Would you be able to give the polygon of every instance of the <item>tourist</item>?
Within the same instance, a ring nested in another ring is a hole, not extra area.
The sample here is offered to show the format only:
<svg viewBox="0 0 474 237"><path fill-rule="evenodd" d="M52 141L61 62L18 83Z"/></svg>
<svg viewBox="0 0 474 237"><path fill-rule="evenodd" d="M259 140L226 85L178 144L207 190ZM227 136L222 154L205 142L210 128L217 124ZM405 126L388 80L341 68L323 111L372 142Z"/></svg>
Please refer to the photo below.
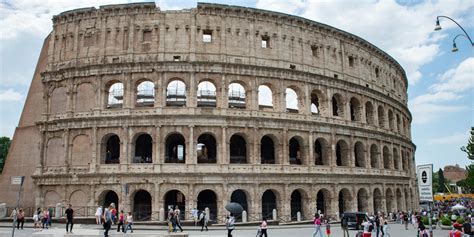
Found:
<svg viewBox="0 0 474 237"><path fill-rule="evenodd" d="M205 227L206 229L207 232L208 230L208 225L207 227L208 218L205 212L206 211L202 211L199 218L201 226L201 233Z"/></svg>
<svg viewBox="0 0 474 237"><path fill-rule="evenodd" d="M20 208L17 214L17 229L20 229L20 226L22 230L24 225L25 220L24 215L25 215L23 209Z"/></svg>
<svg viewBox="0 0 474 237"><path fill-rule="evenodd" d="M127 233L127 230L130 229L132 234L133 232L133 227L132 229L133 223L133 217L131 212L129 212L126 218L126 224L125 233Z"/></svg>
<svg viewBox="0 0 474 237"><path fill-rule="evenodd" d="M326 229L326 233L327 237L330 237L331 231L330 230L330 226L329 219L326 219L325 223L327 223L325 225Z"/></svg>
<svg viewBox="0 0 474 237"><path fill-rule="evenodd" d="M232 237L232 232L235 228L235 219L232 213L229 214L231 215L227 217L226 226L226 228L228 232L228 237Z"/></svg>
<svg viewBox="0 0 474 237"><path fill-rule="evenodd" d="M69 205L65 212L66 216L66 229L67 233L71 233L72 235L73 223L74 211L71 204L69 204ZM68 229L68 226L70 226L70 229Z"/></svg>
<svg viewBox="0 0 474 237"><path fill-rule="evenodd" d="M465 221L462 227L463 228L464 236L465 237L471 237L472 235L471 227L470 218L469 219Z"/></svg>
<svg viewBox="0 0 474 237"><path fill-rule="evenodd" d="M124 227L125 215L123 210L121 210L119 216L118 220L119 220L118 226L117 228L117 232L120 232L120 227L122 227L122 232L125 232Z"/></svg>
<svg viewBox="0 0 474 237"><path fill-rule="evenodd" d="M112 224L116 224L117 211L115 207L115 204L113 203L112 202L109 208L109 209L111 213L112 220Z"/></svg>
<svg viewBox="0 0 474 237"><path fill-rule="evenodd" d="M195 208L194 207L191 211L191 214L193 218L194 222L194 226L197 226L198 218L199 220L198 210Z"/></svg>
<svg viewBox="0 0 474 237"><path fill-rule="evenodd" d="M258 237L263 237L264 234L266 236L264 237L268 237L267 234L268 225L267 224L267 220L264 216L261 224L260 227L260 236Z"/></svg>
<svg viewBox="0 0 474 237"><path fill-rule="evenodd" d="M341 221L341 227L343 234L344 237L349 237L348 226L348 222L347 217L343 215ZM314 235L312 236L314 237Z"/></svg>
<svg viewBox="0 0 474 237"><path fill-rule="evenodd" d="M315 227L315 231L314 231L312 236L315 237L318 232L320 237L322 237L323 236L321 228L321 219L319 215L317 214L315 214L313 221L313 223Z"/></svg>
<svg viewBox="0 0 474 237"><path fill-rule="evenodd" d="M416 229L417 218L416 217L416 212L411 215L411 220L413 228Z"/></svg>
<svg viewBox="0 0 474 237"><path fill-rule="evenodd" d="M171 232L176 232L176 218L174 214L174 212L172 208L169 208L168 213L168 231Z"/></svg>
<svg viewBox="0 0 474 237"><path fill-rule="evenodd" d="M380 220L378 217L379 214L380 216L380 213L378 213L378 215L375 215L374 216L375 228L374 226L376 233L376 237L379 237L380 229Z"/></svg>
<svg viewBox="0 0 474 237"><path fill-rule="evenodd" d="M43 230L44 228L48 229L49 213L50 212L46 209L44 209L42 213L43 214L42 225Z"/></svg>
<svg viewBox="0 0 474 237"><path fill-rule="evenodd" d="M113 208L111 204L108 209L107 207L104 212L104 225L103 223L104 231L104 237L108 237L109 236L108 233L111 227L113 221L111 209Z"/></svg>
<svg viewBox="0 0 474 237"><path fill-rule="evenodd" d="M96 211L95 215L96 219L96 223L97 225L101 225L102 224L102 220L103 210L102 206L99 206Z"/></svg>
<svg viewBox="0 0 474 237"><path fill-rule="evenodd" d="M48 221L47 223L50 228L52 225L52 221L53 213L54 209L52 205L50 205L48 209Z"/></svg>
<svg viewBox="0 0 474 237"><path fill-rule="evenodd" d="M34 226L34 231L41 231L41 217L42 213L41 208L37 208L37 209L34 214L33 218Z"/></svg>
<svg viewBox="0 0 474 237"><path fill-rule="evenodd" d="M391 237L389 236L391 236L389 232L390 228L390 226L389 226L387 221L385 220L383 227L383 236Z"/></svg>
<svg viewBox="0 0 474 237"><path fill-rule="evenodd" d="M379 219L380 228L381 236L383 237L384 235L384 229L385 219L383 213L379 216Z"/></svg>
<svg viewBox="0 0 474 237"><path fill-rule="evenodd" d="M409 214L408 213L404 213L403 215L403 219L405 224L405 230L408 230L408 218Z"/></svg>
<svg viewBox="0 0 474 237"><path fill-rule="evenodd" d="M180 210L176 204L174 212L176 226L180 229L181 232L183 232L182 226L180 224Z"/></svg>
<svg viewBox="0 0 474 237"><path fill-rule="evenodd" d="M372 233L371 229L373 229L372 223L368 220L366 220L361 224L363 227L363 237L371 237L371 231Z"/></svg>

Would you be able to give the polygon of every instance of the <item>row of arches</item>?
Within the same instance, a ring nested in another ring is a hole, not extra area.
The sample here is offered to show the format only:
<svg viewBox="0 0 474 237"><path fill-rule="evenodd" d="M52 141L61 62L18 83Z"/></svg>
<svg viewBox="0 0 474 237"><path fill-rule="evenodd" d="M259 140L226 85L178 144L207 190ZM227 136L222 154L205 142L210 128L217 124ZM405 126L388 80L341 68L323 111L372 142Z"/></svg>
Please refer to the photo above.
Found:
<svg viewBox="0 0 474 237"><path fill-rule="evenodd" d="M99 195L97 204L106 207L114 203L117 209L121 210L130 208L136 220L145 221L157 219L157 211L162 208L166 209L179 207L182 219L191 219L189 208L197 208L200 212L209 207L211 221L222 221L222 217L227 213L220 213L221 203L236 202L242 205L243 209L251 216L265 217L269 220L273 219L272 213L274 209L278 211L279 218L295 220L299 211L305 219L310 219L316 211L331 216L351 211L356 211L372 213L383 212L393 212L399 210L409 210L413 208L413 195L409 189L387 188L384 192L379 188L375 188L371 191L365 188L360 188L353 193L347 188L342 188L335 193L325 188L321 188L317 192L315 197L311 197L304 189L296 189L292 191L288 198L283 197L280 191L273 189L268 189L254 196L245 189L235 189L228 198L220 197L215 191L208 189L200 191L195 198L190 197L178 189L169 190L162 196L159 207L152 207L156 200L146 189L138 189L128 197L130 205L129 207L121 205L125 201L120 199L118 194L112 190L105 190ZM87 198L84 192L78 191L71 195L70 202L77 207L82 207L87 204ZM44 200L45 204L57 202L60 195L53 191L46 193ZM78 194L82 198L77 198Z"/></svg>
<svg viewBox="0 0 474 237"><path fill-rule="evenodd" d="M265 82L258 86L257 93L253 95L247 84L242 81L232 81L226 88L226 95L222 95L221 89L210 78L199 81L196 92L190 93L189 88L185 81L181 79L171 79L166 86L163 98L156 99L158 90L153 80L141 79L136 82L135 89L129 93L123 81L111 80L105 84L105 108L121 108L125 102L126 97L130 97L136 107L153 107L157 101L163 100L167 106L173 106L182 107L188 105L188 100L196 100L196 107L224 107L240 109L256 109L284 111L292 113L312 114L316 115L337 117L348 120L367 124L400 133L405 135L409 134L409 119L401 112L394 108L388 108L383 104L376 105L371 100L365 99L356 94L347 96L342 93L336 92L330 94L323 89L313 89L307 97L301 86L291 85L285 88L280 92L273 84ZM96 99L95 92L91 83L83 83L76 86L77 93L74 105L76 112L87 111L93 109ZM66 87L57 87L50 94L50 114L65 112L67 104L67 92ZM227 104L218 106L218 102L224 96L226 97ZM257 106L252 107L252 103Z"/></svg>

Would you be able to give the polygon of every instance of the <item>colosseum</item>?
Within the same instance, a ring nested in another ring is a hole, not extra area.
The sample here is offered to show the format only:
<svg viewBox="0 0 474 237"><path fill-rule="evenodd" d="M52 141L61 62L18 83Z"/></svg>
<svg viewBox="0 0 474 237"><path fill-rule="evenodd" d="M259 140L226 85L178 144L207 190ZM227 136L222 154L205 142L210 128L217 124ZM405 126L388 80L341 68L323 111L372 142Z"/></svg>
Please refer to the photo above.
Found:
<svg viewBox="0 0 474 237"><path fill-rule="evenodd" d="M211 219L220 222L226 214L224 207L230 201L242 204L251 222L265 216L283 221L294 221L299 211L304 219L309 219L318 211L333 217L344 211L385 212L418 208L418 193L415 175L414 145L410 133L411 115L407 107L407 78L403 68L389 55L360 37L321 23L286 14L244 7L204 3L198 3L196 8L162 11L154 2L85 8L64 12L53 17L53 30L45 40L20 121L16 130L1 182L1 200L8 208L15 205L19 187L10 184L10 177L16 175L26 176L21 206L30 207L72 204L78 216L93 216L98 205L105 205L114 202L122 209L133 212L138 220L160 220L160 210L176 204L182 210L183 218L190 219L190 209L209 207Z"/></svg>

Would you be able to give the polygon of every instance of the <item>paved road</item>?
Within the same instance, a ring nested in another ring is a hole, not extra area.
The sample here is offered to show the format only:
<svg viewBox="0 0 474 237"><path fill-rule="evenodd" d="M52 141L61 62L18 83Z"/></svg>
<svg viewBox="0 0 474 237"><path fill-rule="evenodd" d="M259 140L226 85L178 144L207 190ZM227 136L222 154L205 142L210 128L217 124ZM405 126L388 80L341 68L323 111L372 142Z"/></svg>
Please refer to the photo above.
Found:
<svg viewBox="0 0 474 237"><path fill-rule="evenodd" d="M15 231L15 236L22 237L29 237L33 236L44 237L54 237L58 236L67 237L80 237L85 236L89 237L96 236L103 236L103 232L98 226L92 225L85 225L75 224L73 229L74 234L66 234L65 231L64 225L54 227L43 231L35 232L30 227L23 230ZM311 237L314 230L311 225L293 225L291 226L270 226L268 231L269 237ZM191 227L185 227L185 232L194 237L204 237L227 236L227 233L224 227L214 227L216 226L210 228L208 232L201 232L199 228ZM146 237L150 236L157 237L166 233L165 227L151 226L137 226L138 229L131 233L125 234L129 236ZM398 224L391 224L390 237L413 237L417 236L414 228L410 226L409 230L405 230L403 225ZM255 236L257 227L247 226L237 226L233 233L233 237L251 237ZM343 236L339 225L332 225L331 232L331 237L341 237ZM11 229L3 227L0 227L0 237L11 237ZM439 230L434 230L434 237L448 237L449 231L437 229ZM116 229L112 229L109 234L112 236L125 236L121 233L116 231ZM350 236L353 237L356 235L356 231L350 231ZM323 236L326 237L325 233Z"/></svg>

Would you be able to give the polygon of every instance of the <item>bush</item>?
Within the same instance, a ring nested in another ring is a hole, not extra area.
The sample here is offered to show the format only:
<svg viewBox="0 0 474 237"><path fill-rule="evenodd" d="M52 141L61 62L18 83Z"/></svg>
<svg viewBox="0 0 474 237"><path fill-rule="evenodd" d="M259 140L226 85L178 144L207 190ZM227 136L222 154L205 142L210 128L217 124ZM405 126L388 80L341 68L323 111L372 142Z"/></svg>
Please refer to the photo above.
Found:
<svg viewBox="0 0 474 237"><path fill-rule="evenodd" d="M464 218L460 217L456 219L458 220L456 222L462 225L462 223L463 225L465 221Z"/></svg>
<svg viewBox="0 0 474 237"><path fill-rule="evenodd" d="M421 217L421 222L426 226L430 225L429 224L429 218L425 216Z"/></svg>
<svg viewBox="0 0 474 237"><path fill-rule="evenodd" d="M447 217L443 217L441 220L441 224L445 226L450 226L452 225L452 221L448 218Z"/></svg>

